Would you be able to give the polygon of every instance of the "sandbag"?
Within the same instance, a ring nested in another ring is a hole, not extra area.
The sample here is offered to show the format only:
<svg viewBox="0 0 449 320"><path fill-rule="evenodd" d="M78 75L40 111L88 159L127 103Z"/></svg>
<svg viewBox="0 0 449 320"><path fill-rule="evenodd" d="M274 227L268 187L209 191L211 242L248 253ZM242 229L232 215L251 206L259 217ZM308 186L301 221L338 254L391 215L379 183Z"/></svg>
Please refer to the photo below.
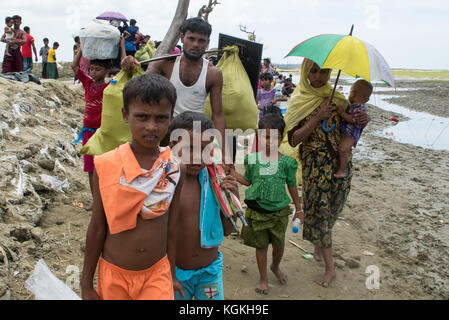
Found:
<svg viewBox="0 0 449 320"><path fill-rule="evenodd" d="M258 110L249 78L239 57L239 50L237 46L223 48L224 54L216 66L222 71L223 77L222 102L223 110L226 122L226 128L231 129L241 129L244 131L248 129L257 129L258 119ZM210 100L210 95L205 104L205 115L211 118L212 114Z"/></svg>
<svg viewBox="0 0 449 320"><path fill-rule="evenodd" d="M100 59L101 60L117 58L119 52L120 34L118 28L108 24L97 23L90 24L87 28L82 29L79 34L82 49L83 49L82 53L84 57L90 60Z"/></svg>
<svg viewBox="0 0 449 320"><path fill-rule="evenodd" d="M146 73L139 67L133 70L121 70L111 82L109 86L103 91L103 101L101 122L101 126L83 147L81 150L81 154L93 155L100 155L116 148L124 143L132 141L132 136L128 124L124 122L122 114L123 102L123 90L127 82L133 78Z"/></svg>

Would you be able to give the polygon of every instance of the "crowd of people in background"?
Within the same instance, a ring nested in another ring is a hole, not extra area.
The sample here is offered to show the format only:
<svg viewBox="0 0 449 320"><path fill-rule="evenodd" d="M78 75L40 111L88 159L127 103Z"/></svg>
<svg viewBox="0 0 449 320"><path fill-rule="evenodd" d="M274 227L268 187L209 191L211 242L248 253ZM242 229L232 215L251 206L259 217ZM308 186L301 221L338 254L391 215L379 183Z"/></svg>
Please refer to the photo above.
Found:
<svg viewBox="0 0 449 320"><path fill-rule="evenodd" d="M5 18L5 27L1 42L6 43L6 47L2 67L2 73L24 72L31 73L33 69L33 52L34 54L34 62L38 62L38 56L34 38L31 34L31 29L28 25L21 29L22 19L19 15L13 15L15 16ZM43 42L44 46L40 48L39 55L42 60L42 78L47 78L58 79L58 72L56 62L56 51L59 46L58 42L54 42L52 47L49 46L49 39L44 37Z"/></svg>

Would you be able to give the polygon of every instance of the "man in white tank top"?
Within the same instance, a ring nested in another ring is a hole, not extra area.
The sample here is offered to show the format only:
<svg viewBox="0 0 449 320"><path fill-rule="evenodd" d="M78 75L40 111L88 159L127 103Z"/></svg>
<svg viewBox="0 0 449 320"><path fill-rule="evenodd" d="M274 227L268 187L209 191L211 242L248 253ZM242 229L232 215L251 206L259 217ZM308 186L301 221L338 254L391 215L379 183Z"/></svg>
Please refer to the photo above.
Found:
<svg viewBox="0 0 449 320"><path fill-rule="evenodd" d="M212 116L212 120L216 129L220 132L222 137L225 137L225 130L226 124L222 106L222 95L223 79L221 70L209 63L203 56L210 42L210 36L212 29L209 23L200 18L191 18L186 20L181 29L181 33L180 38L183 45L183 54L175 59L167 59L151 62L146 73L160 74L171 80L175 87L177 92L177 100L174 112L174 116L186 111L191 111L204 113L204 106L208 93L210 97ZM126 57L122 62L122 68L127 69L133 68L139 63L132 57Z"/></svg>

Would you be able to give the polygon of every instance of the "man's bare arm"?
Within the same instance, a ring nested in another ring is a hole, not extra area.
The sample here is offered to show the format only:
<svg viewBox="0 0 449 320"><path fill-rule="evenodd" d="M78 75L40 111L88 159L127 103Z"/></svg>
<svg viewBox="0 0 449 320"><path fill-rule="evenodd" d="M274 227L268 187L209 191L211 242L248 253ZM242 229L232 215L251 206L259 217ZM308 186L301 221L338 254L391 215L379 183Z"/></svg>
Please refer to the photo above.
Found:
<svg viewBox="0 0 449 320"><path fill-rule="evenodd" d="M82 54L82 49L80 48L75 56L71 66L76 76L76 73L77 75L79 69L80 61Z"/></svg>
<svg viewBox="0 0 449 320"><path fill-rule="evenodd" d="M149 64L146 73L151 74L157 74L165 76L164 75L163 69L164 63L166 61L160 60L159 61L155 61Z"/></svg>
<svg viewBox="0 0 449 320"><path fill-rule="evenodd" d="M225 131L226 127L226 122L223 110L222 101L222 96L223 78L221 70L215 67L209 67L211 71L208 74L208 78L210 75L211 83L209 92L210 94L210 99L212 115L212 120L214 123L216 129L220 132L221 136L222 161L226 164L232 164L232 154L226 151L228 144L225 139L226 139Z"/></svg>
<svg viewBox="0 0 449 320"><path fill-rule="evenodd" d="M34 40L33 39L32 46L35 57L35 61L37 62L38 61L37 50L35 46Z"/></svg>

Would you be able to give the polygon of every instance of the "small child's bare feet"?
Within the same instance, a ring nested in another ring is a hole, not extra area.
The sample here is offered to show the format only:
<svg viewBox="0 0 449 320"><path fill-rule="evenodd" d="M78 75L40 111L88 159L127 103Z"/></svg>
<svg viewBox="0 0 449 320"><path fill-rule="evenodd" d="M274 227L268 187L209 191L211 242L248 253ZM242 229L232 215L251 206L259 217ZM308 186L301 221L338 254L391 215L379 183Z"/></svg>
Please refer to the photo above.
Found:
<svg viewBox="0 0 449 320"><path fill-rule="evenodd" d="M338 170L334 175L334 177L340 179L345 177L346 175L346 170Z"/></svg>
<svg viewBox="0 0 449 320"><path fill-rule="evenodd" d="M260 294L267 295L268 295L268 280L260 280L259 283L255 289L256 292Z"/></svg>
<svg viewBox="0 0 449 320"><path fill-rule="evenodd" d="M277 278L282 285L288 284L287 283L288 278L278 267L276 271L272 265L271 264L270 268Z"/></svg>
<svg viewBox="0 0 449 320"><path fill-rule="evenodd" d="M334 271L325 271L327 272L323 275L315 279L315 282L320 285L324 287L328 287L333 280L336 276L336 272Z"/></svg>

